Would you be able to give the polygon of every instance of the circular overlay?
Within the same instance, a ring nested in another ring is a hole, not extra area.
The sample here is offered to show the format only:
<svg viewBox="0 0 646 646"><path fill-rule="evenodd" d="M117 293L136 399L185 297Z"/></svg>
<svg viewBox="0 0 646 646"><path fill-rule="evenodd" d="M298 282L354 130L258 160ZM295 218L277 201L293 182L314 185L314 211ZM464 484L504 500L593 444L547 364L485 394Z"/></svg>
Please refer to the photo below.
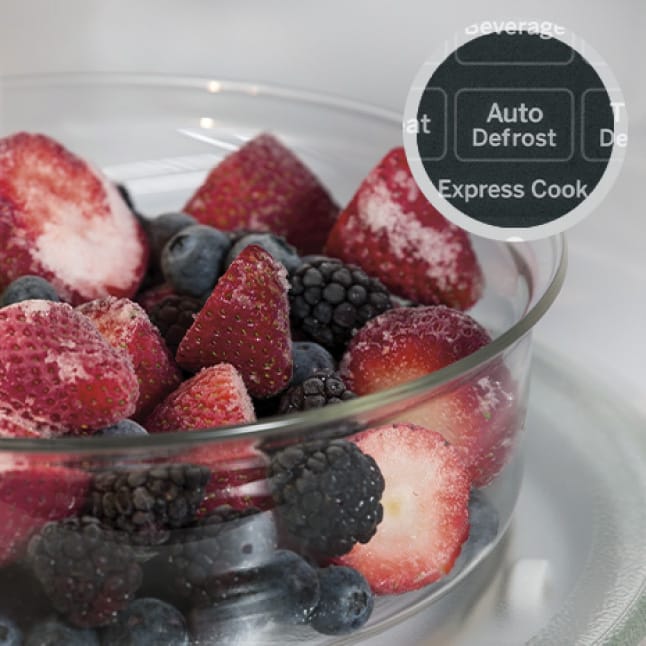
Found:
<svg viewBox="0 0 646 646"><path fill-rule="evenodd" d="M607 66L590 47L563 27L549 23L509 22L485 22L467 27L449 52L449 48L423 65L408 96L403 123L404 146L412 173L427 198L448 219L474 234L501 240L535 239L556 234L576 224L598 206L617 176L627 144L627 117L623 97Z"/></svg>

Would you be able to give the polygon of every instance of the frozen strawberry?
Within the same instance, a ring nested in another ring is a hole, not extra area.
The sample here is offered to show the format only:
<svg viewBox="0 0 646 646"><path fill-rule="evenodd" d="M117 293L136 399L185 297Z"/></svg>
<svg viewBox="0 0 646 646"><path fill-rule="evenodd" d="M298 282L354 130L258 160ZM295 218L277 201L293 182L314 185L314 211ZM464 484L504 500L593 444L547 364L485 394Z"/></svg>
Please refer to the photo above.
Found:
<svg viewBox="0 0 646 646"><path fill-rule="evenodd" d="M269 231L285 238L303 254L320 252L338 213L338 208L319 181L290 150L269 134L261 134L230 155L214 168L183 209L200 222L223 230L246 229L257 231Z"/></svg>
<svg viewBox="0 0 646 646"><path fill-rule="evenodd" d="M181 373L158 330L151 322L142 307L126 298L106 297L77 306L77 311L88 317L106 339L113 347L125 351L130 358L139 382L139 396L133 418L140 420L146 415L181 383Z"/></svg>
<svg viewBox="0 0 646 646"><path fill-rule="evenodd" d="M132 297L146 271L148 251L147 242L142 228L114 186L97 170L50 138L37 134L19 133L0 140L0 289L23 274L36 274L50 281L60 296L73 304L109 295Z"/></svg>
<svg viewBox="0 0 646 646"><path fill-rule="evenodd" d="M241 377L236 369L231 364L221 363L203 369L190 379L185 381L161 403L155 409L143 424L150 433L186 431L246 423L255 420L253 405Z"/></svg>
<svg viewBox="0 0 646 646"><path fill-rule="evenodd" d="M122 351L111 347L89 319L66 304L42 300L28 300L0 309L0 436L13 436L12 428L22 428L25 435L47 437L70 433L77 434L105 427L131 415L134 411L139 392L138 380L129 357Z"/></svg>
<svg viewBox="0 0 646 646"><path fill-rule="evenodd" d="M357 569L366 579L376 594L396 594L418 589L445 576L451 569L469 532L468 509L470 479L458 452L436 432L410 424L394 424L367 430L350 438L364 452L375 460L385 480L385 489L381 500L383 507L383 520L378 526L375 536L366 544L357 543L349 553L337 558L339 563Z"/></svg>
<svg viewBox="0 0 646 646"><path fill-rule="evenodd" d="M37 458L31 458L0 472L0 517L3 521L0 525L0 565L4 565L21 557L29 539L45 522L58 520L78 514L85 503L89 480L88 474L82 471L58 466L49 466Z"/></svg>
<svg viewBox="0 0 646 646"><path fill-rule="evenodd" d="M240 373L252 397L268 397L283 390L291 379L292 367L291 342L287 293L289 287L285 268L263 249L255 244L244 249L221 278L179 345L176 356L179 365L190 371L196 371L203 367L222 362L232 363Z"/></svg>
<svg viewBox="0 0 646 646"><path fill-rule="evenodd" d="M325 248L327 254L339 258L345 262L358 265L370 275L380 279L393 293L423 304L443 303L461 309L467 309L477 301L482 291L483 277L467 233L444 218L427 200L418 188L408 166L403 148L395 148L374 168L363 182L347 207L341 213L328 238Z"/></svg>
<svg viewBox="0 0 646 646"><path fill-rule="evenodd" d="M392 309L367 323L351 341L340 365L340 371L349 388L359 395L366 395L407 382L444 367L472 353L490 342L489 334L469 315L443 306ZM514 384L504 363L496 359L462 385L451 388L444 394L436 394L401 416L408 422L413 422L439 432L461 452L476 487L488 484L499 472L508 459L518 427L518 410Z"/></svg>
<svg viewBox="0 0 646 646"><path fill-rule="evenodd" d="M148 314L157 305L167 298L173 296L177 295L172 286L168 283L161 283L138 293L135 300L139 303Z"/></svg>

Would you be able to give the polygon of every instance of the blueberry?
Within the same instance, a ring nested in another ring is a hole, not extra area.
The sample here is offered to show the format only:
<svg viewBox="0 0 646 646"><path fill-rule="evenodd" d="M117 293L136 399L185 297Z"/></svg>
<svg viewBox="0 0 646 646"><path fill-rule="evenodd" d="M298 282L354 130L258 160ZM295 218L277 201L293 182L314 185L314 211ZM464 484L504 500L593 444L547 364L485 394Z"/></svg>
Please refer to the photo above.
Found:
<svg viewBox="0 0 646 646"><path fill-rule="evenodd" d="M128 419L124 419L110 426L98 430L95 434L97 436L113 437L130 436L139 436L148 435L147 430L133 420Z"/></svg>
<svg viewBox="0 0 646 646"><path fill-rule="evenodd" d="M293 342L292 348L293 364L293 373L289 385L290 387L301 383L314 372L325 369L336 370L336 364L334 359L330 353L320 345L314 342L306 341Z"/></svg>
<svg viewBox="0 0 646 646"><path fill-rule="evenodd" d="M372 612L374 604L374 598L371 590L365 578L357 571L352 568L339 566L330 566L319 571L320 595L320 600L311 617L310 624L318 632L329 635L337 635L350 633L360 628L369 618Z"/></svg>
<svg viewBox="0 0 646 646"><path fill-rule="evenodd" d="M284 265L288 272L292 271L301 264L301 260L293 246L286 242L284 238L270 233L251 233L244 236L234 243L226 257L225 264L227 268L242 251L246 247L253 244L260 246L273 256L276 260L280 262Z"/></svg>
<svg viewBox="0 0 646 646"><path fill-rule="evenodd" d="M51 619L35 625L30 631L23 646L99 646L99 641L96 632L91 629L83 629L73 628L54 619Z"/></svg>
<svg viewBox="0 0 646 646"><path fill-rule="evenodd" d="M0 297L0 307L32 299L48 300L58 302L60 299L54 287L46 280L38 276L32 275L25 275L16 279L8 285Z"/></svg>
<svg viewBox="0 0 646 646"><path fill-rule="evenodd" d="M0 646L21 646L23 642L22 637L22 633L13 620L3 614L0 614Z"/></svg>
<svg viewBox="0 0 646 646"><path fill-rule="evenodd" d="M185 213L179 212L169 212L148 220L144 220L144 227L148 236L151 252L151 259L154 264L159 264L164 247L171 238L185 228L199 223L193 217Z"/></svg>
<svg viewBox="0 0 646 646"><path fill-rule="evenodd" d="M204 225L194 225L182 229L169 240L164 247L161 256L161 268L166 279L174 288L177 293L184 294L198 298L206 296L214 287L221 273L222 264L230 244L228 236L215 228Z"/></svg>
<svg viewBox="0 0 646 646"><path fill-rule="evenodd" d="M254 567L241 569L233 568L228 572L217 576L209 581L209 590L222 620L227 620L261 614L281 623L298 624L306 623L319 600L319 583L316 569L296 553L286 550L277 550L269 559Z"/></svg>
<svg viewBox="0 0 646 646"><path fill-rule="evenodd" d="M188 646L189 638L186 624L183 614L173 606L163 601L153 598L139 598L132 602L127 609L120 613L116 622L102 630L102 646Z"/></svg>
<svg viewBox="0 0 646 646"><path fill-rule="evenodd" d="M135 210L134 202L131 195L126 186L120 183L116 183L115 187L126 204L130 209L133 213Z"/></svg>

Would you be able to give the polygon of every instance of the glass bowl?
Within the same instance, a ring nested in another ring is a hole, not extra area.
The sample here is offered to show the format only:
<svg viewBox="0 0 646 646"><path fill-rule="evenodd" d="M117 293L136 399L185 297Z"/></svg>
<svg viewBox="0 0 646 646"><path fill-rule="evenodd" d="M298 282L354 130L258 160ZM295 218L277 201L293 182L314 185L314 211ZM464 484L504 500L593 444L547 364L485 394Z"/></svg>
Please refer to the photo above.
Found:
<svg viewBox="0 0 646 646"><path fill-rule="evenodd" d="M267 498L266 470L247 458L233 458L241 441L251 441L268 454L291 444L319 437L345 436L366 428L395 421L433 423L433 408L504 372L510 395L502 416L495 413L483 422L483 433L495 432L496 425L505 424L503 457L493 478L473 488L470 507L471 534L452 570L440 581L406 594L378 597L371 619L359 632L341 637L319 635L310 628L277 621L239 623L239 643L334 642L338 640L360 640L406 618L445 594L490 554L508 526L519 491L522 473L522 434L527 400L532 328L554 301L565 275L566 254L563 237L535 241L507 243L471 238L485 276L486 289L480 301L468 312L492 334L492 343L440 370L401 386L315 411L262 419L244 426L126 438L64 438L53 440L0 439L0 456L4 473L19 479L22 469L55 466L97 478L100 472L117 469L134 478L144 469L163 469L181 461L191 449L208 447L222 458L212 482L226 472L221 488L236 487L253 501ZM313 170L343 206L368 172L390 148L401 145L401 122L399 114L342 99L277 87L213 79L123 75L62 75L6 78L0 82L0 135L22 130L46 133L103 169L110 178L128 188L139 210L150 215L181 208L212 166L262 130L274 133ZM0 597L21 599L20 621L28 626L53 609L32 588L24 602L21 598L30 576L27 566L20 560L0 570ZM139 596L164 596L169 582L153 566L160 545L135 546L145 577ZM19 506L27 525L38 527L43 512L32 500L0 500L0 519L8 514L6 505ZM277 510L270 508L251 517L243 532L272 536ZM58 502L72 510L81 509L75 491L61 484Z"/></svg>

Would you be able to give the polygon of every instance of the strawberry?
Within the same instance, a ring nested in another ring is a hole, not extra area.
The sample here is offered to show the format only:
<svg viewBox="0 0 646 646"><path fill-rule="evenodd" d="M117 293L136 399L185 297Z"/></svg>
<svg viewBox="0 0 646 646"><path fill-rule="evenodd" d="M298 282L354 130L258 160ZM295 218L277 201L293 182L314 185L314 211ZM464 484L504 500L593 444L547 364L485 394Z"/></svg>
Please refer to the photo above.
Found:
<svg viewBox="0 0 646 646"><path fill-rule="evenodd" d="M91 320L111 346L124 351L131 359L139 384L139 396L133 418L141 420L167 395L181 383L181 373L158 330L151 322L142 307L126 298L107 297L80 305L76 309Z"/></svg>
<svg viewBox="0 0 646 646"><path fill-rule="evenodd" d="M142 228L112 183L84 161L50 138L39 134L19 133L0 140L0 289L23 274L35 274L49 280L63 299L74 304L111 294L129 297L134 295L146 269L148 252L147 242Z"/></svg>
<svg viewBox="0 0 646 646"><path fill-rule="evenodd" d="M380 279L393 293L423 304L443 303L459 309L467 309L477 301L482 291L483 277L467 233L444 218L426 199L417 186L408 166L403 148L395 148L389 152L365 179L348 205L340 215L331 231L325 246L326 253L348 263L358 265L370 275Z"/></svg>
<svg viewBox="0 0 646 646"><path fill-rule="evenodd" d="M21 464L16 464L0 472L0 516L2 520L0 528L0 565L4 565L20 558L29 539L46 522L59 520L79 513L84 506L90 478L88 474L80 470L49 465L35 456L30 456L28 461Z"/></svg>
<svg viewBox="0 0 646 646"><path fill-rule="evenodd" d="M270 134L261 134L227 157L213 169L185 206L184 211L203 223L224 230L246 229L271 232L284 237L303 254L319 253L339 210L325 189L307 167L289 150Z"/></svg>
<svg viewBox="0 0 646 646"><path fill-rule="evenodd" d="M385 480L385 489L381 500L383 507L383 520L378 526L375 536L366 544L357 543L349 553L335 559L341 564L355 568L364 576L376 594L396 594L418 589L439 579L450 571L469 533L468 510L470 479L458 452L436 432L410 424L394 424L366 430L350 438L364 452L375 460Z"/></svg>
<svg viewBox="0 0 646 646"><path fill-rule="evenodd" d="M255 397L268 397L283 390L291 379L292 367L291 342L287 293L289 286L284 267L258 245L250 245L244 249L221 278L179 345L176 358L180 366L191 371L220 362L230 362L240 373L250 394Z"/></svg>
<svg viewBox="0 0 646 646"><path fill-rule="evenodd" d="M442 305L414 308L400 308L391 310L368 322L352 339L340 365L340 372L348 387L358 395L373 393L417 378L444 367L468 355L489 343L490 337L476 321L466 314ZM464 383L446 390L445 394L437 393L403 415L403 419L440 432L461 453L476 487L486 485L498 474L508 459L520 423L514 384L504 363L497 358Z"/></svg>
<svg viewBox="0 0 646 646"><path fill-rule="evenodd" d="M255 420L253 405L241 377L236 369L230 364L222 363L203 369L191 378L185 381L162 401L143 424L150 433L185 431L246 423Z"/></svg>
<svg viewBox="0 0 646 646"><path fill-rule="evenodd" d="M139 391L138 380L127 354L110 346L91 321L67 304L41 300L27 300L0 309L0 420L0 436L13 436L17 428L23 430L18 434L44 437L61 435L67 432L78 434L108 426L134 413Z"/></svg>

